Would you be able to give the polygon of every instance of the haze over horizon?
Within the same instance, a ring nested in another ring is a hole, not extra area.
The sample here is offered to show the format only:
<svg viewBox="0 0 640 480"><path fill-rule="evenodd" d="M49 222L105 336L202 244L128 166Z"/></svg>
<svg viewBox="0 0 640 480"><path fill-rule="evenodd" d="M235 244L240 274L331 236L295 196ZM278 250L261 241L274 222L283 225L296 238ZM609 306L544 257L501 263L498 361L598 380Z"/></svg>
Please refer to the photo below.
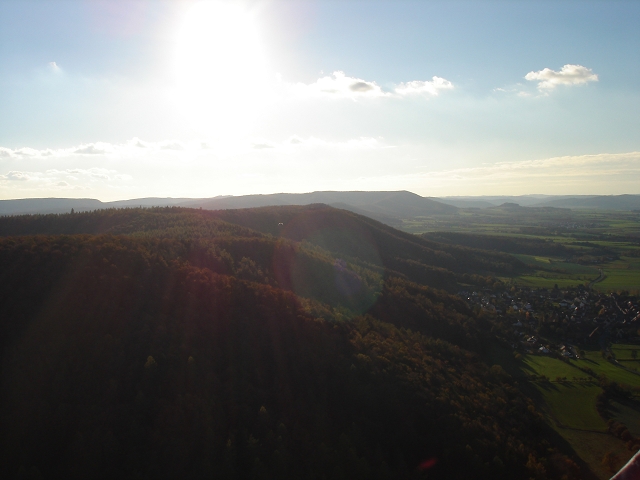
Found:
<svg viewBox="0 0 640 480"><path fill-rule="evenodd" d="M107 201L146 197L206 197L286 192L407 190L423 196L640 194L640 59L639 2L429 1L422 2L234 1L79 1L67 2L0 2L0 16L5 20L0 39L0 199L56 197L91 198Z"/></svg>

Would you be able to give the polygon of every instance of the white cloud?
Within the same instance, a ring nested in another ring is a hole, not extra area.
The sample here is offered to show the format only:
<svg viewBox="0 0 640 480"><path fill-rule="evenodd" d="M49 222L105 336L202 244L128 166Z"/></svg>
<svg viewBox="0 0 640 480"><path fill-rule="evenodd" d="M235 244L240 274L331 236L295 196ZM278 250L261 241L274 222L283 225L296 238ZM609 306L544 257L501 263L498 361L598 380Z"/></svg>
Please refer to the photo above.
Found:
<svg viewBox="0 0 640 480"><path fill-rule="evenodd" d="M41 152L38 150L32 148L24 147L26 148L22 148L15 150L15 154L25 157L34 157L39 156ZM48 150L46 150L45 153L48 154Z"/></svg>
<svg viewBox="0 0 640 480"><path fill-rule="evenodd" d="M453 84L449 81L440 77L434 76L431 81L413 81L399 84L394 90L397 94L402 96L409 95L425 95L437 96L441 90L454 89Z"/></svg>
<svg viewBox="0 0 640 480"><path fill-rule="evenodd" d="M535 72L533 71L529 72L524 78L530 81L538 81L537 89L544 90L551 90L560 85L573 85L584 84L591 82L598 81L598 75L593 73L591 69L578 65L567 64L563 66L560 71L555 71L548 68Z"/></svg>
<svg viewBox="0 0 640 480"><path fill-rule="evenodd" d="M142 148L148 148L153 146L150 142L145 142L136 137L135 137L129 141L128 144L135 147Z"/></svg>
<svg viewBox="0 0 640 480"><path fill-rule="evenodd" d="M15 149L0 147L0 159L11 158L27 159L30 158L53 157L59 158L68 157L75 155L86 156L126 155L135 154L139 155L142 154L160 151L179 151L192 150L196 151L211 148L211 146L202 141L187 143L177 140L168 140L157 142L149 142L143 141L136 137L124 143L120 144L101 142L86 143L66 148L55 149L37 149L26 147Z"/></svg>
<svg viewBox="0 0 640 480"><path fill-rule="evenodd" d="M158 144L159 148L165 150L176 150L181 151L186 149L185 144L177 140L167 140L169 141L159 142Z"/></svg>
<svg viewBox="0 0 640 480"><path fill-rule="evenodd" d="M55 74L61 73L62 71L55 61L51 61L53 62L49 62L48 65L49 70Z"/></svg>
<svg viewBox="0 0 640 480"><path fill-rule="evenodd" d="M340 71L335 71L332 76L326 76L309 85L303 84L296 84L294 88L299 93L310 95L331 96L329 97L342 98L376 97L389 96L376 83L353 77L346 76L344 72Z"/></svg>
<svg viewBox="0 0 640 480"><path fill-rule="evenodd" d="M0 158L11 158L15 156L13 150L8 148L0 147Z"/></svg>
<svg viewBox="0 0 640 480"><path fill-rule="evenodd" d="M360 98L402 97L423 95L436 96L443 90L449 90L455 88L450 81L440 77L434 76L431 81L416 80L398 84L390 91L384 91L376 82L348 76L343 71L336 71L330 76L323 77L311 84L297 84L293 86L294 91L300 96L318 96L322 97L355 99Z"/></svg>
<svg viewBox="0 0 640 480"><path fill-rule="evenodd" d="M98 143L85 144L75 148L72 152L76 154L91 155L102 155L113 152L113 146L107 143L97 142Z"/></svg>
<svg viewBox="0 0 640 480"><path fill-rule="evenodd" d="M0 176L1 179L12 181L26 181L30 180L31 177L25 172L15 171L11 171L4 175Z"/></svg>
<svg viewBox="0 0 640 480"><path fill-rule="evenodd" d="M328 149L353 150L391 148L379 137L360 137L344 140L327 140L314 137L304 138L294 135L282 141L277 141L261 138L250 139L246 142L210 143L200 140L188 142L177 140L168 140L156 142L149 142L134 138L122 144L114 144L102 142L87 143L76 146L54 150L49 148L39 150L27 147L18 149L0 148L0 159L20 159L25 160L49 157L52 162L71 161L84 158L82 164L95 161L104 162L106 158L114 161L147 158L160 161L174 159L177 154L181 160L190 158L229 157L250 152L291 151L298 149ZM73 168L65 170L48 170L49 173L58 172L81 175L91 170ZM93 172L92 178L114 178L111 171Z"/></svg>

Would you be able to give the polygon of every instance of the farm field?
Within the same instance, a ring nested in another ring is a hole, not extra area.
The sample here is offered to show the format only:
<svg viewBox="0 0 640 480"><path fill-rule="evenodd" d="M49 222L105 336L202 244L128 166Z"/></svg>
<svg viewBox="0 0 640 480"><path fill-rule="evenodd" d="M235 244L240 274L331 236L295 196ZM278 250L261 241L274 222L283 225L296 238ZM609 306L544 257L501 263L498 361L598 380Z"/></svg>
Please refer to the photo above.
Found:
<svg viewBox="0 0 640 480"><path fill-rule="evenodd" d="M585 265L564 261L564 259L517 254L515 256L524 263L536 269L533 274L519 275L508 280L514 283L534 287L550 288L557 284L560 288L584 284L598 279L601 269L604 275L604 279L593 283L591 287L600 292L619 291L623 290L632 291L640 291L640 258L623 256L616 260L590 265ZM602 246L610 250L621 249L618 242L598 242ZM572 241L560 242L573 249L582 248L574 246Z"/></svg>
<svg viewBox="0 0 640 480"><path fill-rule="evenodd" d="M640 404L637 400L625 401L617 401L615 400L610 402L610 406L609 411L613 418L627 426L627 427L632 434L636 436L640 436Z"/></svg>
<svg viewBox="0 0 640 480"><path fill-rule="evenodd" d="M640 360L638 357L640 357L640 345L620 344L615 344L611 346L611 350L615 356L618 361L633 361Z"/></svg>
<svg viewBox="0 0 640 480"><path fill-rule="evenodd" d="M569 380L573 379L574 377L591 378L589 375L568 364L557 359L545 356L527 355L523 355L522 360L524 373L531 373L537 375L544 375L553 381L558 377L562 378L565 377Z"/></svg>
<svg viewBox="0 0 640 480"><path fill-rule="evenodd" d="M475 235L487 235L526 240L550 241L563 246L566 254L556 256L532 255L527 252L509 252L524 263L532 267L532 271L509 277L500 277L504 282L532 287L551 288L557 284L560 288L584 284L599 279L591 287L602 292L627 290L640 292L640 216L635 212L611 212L582 210L544 211L537 209L473 209L461 210L457 214L417 218L404 221L402 230L418 234L426 232L451 232ZM605 276L599 280L600 268Z"/></svg>
<svg viewBox="0 0 640 480"><path fill-rule="evenodd" d="M618 260L602 266L604 272L606 277L603 281L594 285L594 288L601 291L618 290L630 290L628 291L640 290L640 258L623 257Z"/></svg>
<svg viewBox="0 0 640 480"><path fill-rule="evenodd" d="M584 383L569 381L564 383L554 382L535 382L536 387L542 394L547 404L548 412L559 427L564 427L602 433L607 432L607 424L600 416L596 410L596 398L603 390L594 383Z"/></svg>
<svg viewBox="0 0 640 480"><path fill-rule="evenodd" d="M556 258L519 254L514 254L514 256L524 263L536 269L533 274L522 275L505 280L533 287L544 288L553 288L556 284L561 288L587 283L596 279L599 275L599 271L597 268L564 261Z"/></svg>
<svg viewBox="0 0 640 480"><path fill-rule="evenodd" d="M628 371L618 366L603 358L599 350L585 350L585 357L577 360L570 360L571 364L585 368L586 367L591 369L598 375L605 375L609 380L635 387L640 387L640 375Z"/></svg>
<svg viewBox="0 0 640 480"><path fill-rule="evenodd" d="M596 398L602 391L596 379L575 367L590 367L597 375L604 374L611 380L640 386L640 377L617 367L601 357L600 351L587 351L585 359L573 361L569 364L557 359L545 356L523 355L517 360L512 352L496 347L491 354L491 360L501 365L506 371L523 384L523 391L534 400L539 411L543 413L549 424L571 447L578 456L600 479L609 479L613 473L601 464L603 456L607 453L613 453L617 459L616 467L620 467L633 455L626 447L625 443L608 433L606 421L596 411ZM640 432L640 405L633 402L626 404L614 402L610 411L611 417L629 426L633 433ZM548 377L549 381L542 380L526 381L532 375ZM629 345L613 345L615 351L628 351Z"/></svg>

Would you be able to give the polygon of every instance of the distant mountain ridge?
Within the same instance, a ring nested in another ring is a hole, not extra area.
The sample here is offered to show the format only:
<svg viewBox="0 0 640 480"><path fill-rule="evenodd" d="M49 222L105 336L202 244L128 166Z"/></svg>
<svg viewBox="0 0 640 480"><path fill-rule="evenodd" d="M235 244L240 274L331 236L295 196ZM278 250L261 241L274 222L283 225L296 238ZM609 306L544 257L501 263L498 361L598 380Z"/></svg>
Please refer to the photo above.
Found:
<svg viewBox="0 0 640 480"><path fill-rule="evenodd" d="M446 205L430 198L426 198L407 191L349 191L345 192L335 191L320 191L311 193L293 194L284 193L265 195L253 195L186 201L179 206L215 210L287 205L306 205L320 203L339 206L349 210L353 208L355 212L368 214L370 216L389 216L398 218L437 214L448 214L457 212L457 207Z"/></svg>
<svg viewBox="0 0 640 480"><path fill-rule="evenodd" d="M457 212L457 207L445 204L430 198L426 198L407 191L376 191L372 192L358 191L342 192L330 191L297 194L283 193L263 195L227 196L199 199L177 198L146 198L107 202L91 199L67 199L57 198L0 200L0 215L42 214L53 213L67 213L73 208L76 212L110 208L166 206L176 206L217 210L289 205L305 205L321 203L353 211L389 224L398 223L399 219L424 215L449 214Z"/></svg>
<svg viewBox="0 0 640 480"><path fill-rule="evenodd" d="M425 216L455 214L459 209L474 208L482 209L499 207L506 204L516 204L523 207L546 207L577 209L582 208L629 211L640 210L640 195L569 195L559 196L541 195L495 196L424 197L407 191L318 191L307 193L283 193L259 195L229 196L220 196L209 198L172 198L152 197L106 202L89 198L41 198L0 200L0 216L31 214L51 214L68 213L73 209L77 212L114 208L158 207L175 206L216 210L292 205L307 205L321 203L369 217L392 226L399 226L403 219Z"/></svg>
<svg viewBox="0 0 640 480"><path fill-rule="evenodd" d="M640 195L624 194L620 195L560 195L556 196L546 195L497 196L462 196L433 198L439 202L461 208L488 208L497 207L507 203L514 203L526 207L583 208L611 210L618 210L627 211L640 209Z"/></svg>

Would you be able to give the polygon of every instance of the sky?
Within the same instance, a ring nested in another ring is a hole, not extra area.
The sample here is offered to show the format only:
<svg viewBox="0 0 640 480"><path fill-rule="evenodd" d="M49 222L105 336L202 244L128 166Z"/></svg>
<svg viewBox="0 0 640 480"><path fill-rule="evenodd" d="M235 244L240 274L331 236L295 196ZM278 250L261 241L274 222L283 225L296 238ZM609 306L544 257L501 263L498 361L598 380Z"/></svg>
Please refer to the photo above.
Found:
<svg viewBox="0 0 640 480"><path fill-rule="evenodd" d="M552 194L640 194L640 1L501 0L343 1L283 0L222 1L90 0L2 0L0 10L0 199L57 197L114 200L147 197L197 197L325 190L408 190L424 196Z"/></svg>

